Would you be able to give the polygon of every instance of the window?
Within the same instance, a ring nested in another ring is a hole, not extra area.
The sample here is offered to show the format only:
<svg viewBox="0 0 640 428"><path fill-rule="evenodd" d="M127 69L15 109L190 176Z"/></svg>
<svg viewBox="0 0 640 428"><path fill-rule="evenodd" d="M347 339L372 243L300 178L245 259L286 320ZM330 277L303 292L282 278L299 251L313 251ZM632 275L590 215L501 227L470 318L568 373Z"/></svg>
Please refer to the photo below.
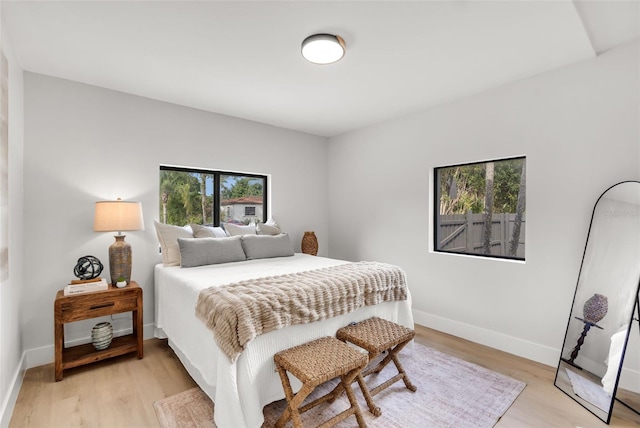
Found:
<svg viewBox="0 0 640 428"><path fill-rule="evenodd" d="M439 167L434 169L435 200L434 227L434 251L523 260L525 259L525 227L526 157L513 158L458 165Z"/></svg>
<svg viewBox="0 0 640 428"><path fill-rule="evenodd" d="M160 165L160 193L159 197L160 209L160 222L170 224L183 226L192 223L218 226L222 223L248 224L252 222L265 222L267 213L267 177L263 175L258 175L230 172L174 167Z"/></svg>

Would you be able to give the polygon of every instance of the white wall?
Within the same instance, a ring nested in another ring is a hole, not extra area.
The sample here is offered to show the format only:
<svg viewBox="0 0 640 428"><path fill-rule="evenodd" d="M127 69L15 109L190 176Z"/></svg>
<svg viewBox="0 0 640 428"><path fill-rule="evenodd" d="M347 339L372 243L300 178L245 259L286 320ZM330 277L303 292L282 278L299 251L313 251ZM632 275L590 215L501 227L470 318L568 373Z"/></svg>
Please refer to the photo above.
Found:
<svg viewBox="0 0 640 428"><path fill-rule="evenodd" d="M599 194L616 181L640 178L638 43L633 43L591 60L416 114L331 139L328 148L325 139L36 74L24 73L24 221L22 217L20 112L9 117L18 123L10 137L12 213L12 278L1 286L0 368L11 375L18 370L21 349L27 350L27 367L53 361L53 297L71 277L77 257L91 253L105 262L112 236L92 232L93 205L96 200L121 198L143 201L146 231L129 233L126 240L134 247L133 276L145 289L145 327L153 325L153 265L160 260L152 222L158 215L158 167L161 163L272 174L272 213L298 246L304 230L315 230L320 242L320 254L355 260L378 260L400 264L408 273L416 322L555 366L563 339L592 207ZM436 166L517 155L527 155L527 262L521 263L430 253L431 170ZM92 321L73 324L66 332L69 341L87 340ZM30 226L24 230L24 264L20 240L23 222ZM20 96L11 99L12 107L19 110ZM126 327L129 321L116 319L116 328ZM15 326L20 308L21 339ZM5 392L7 381L3 376L0 394Z"/></svg>
<svg viewBox="0 0 640 428"><path fill-rule="evenodd" d="M407 270L416 322L554 366L559 358L593 205L604 190L619 181L640 179L639 45L636 41L595 58L412 115L332 138L329 147L330 256L352 260L376 260L395 263ZM430 252L433 167L521 155L527 155L527 238L525 263L459 256Z"/></svg>
<svg viewBox="0 0 640 428"><path fill-rule="evenodd" d="M8 150L9 192L9 277L0 283L0 427L8 426L11 414L22 380L23 368L23 345L20 327L20 311L24 293L23 282L23 140L23 73L15 57L4 26L0 21L2 47L9 64L9 85L8 89L9 99L8 126L9 146Z"/></svg>
<svg viewBox="0 0 640 428"><path fill-rule="evenodd" d="M133 248L132 277L144 288L144 311L145 337L150 337L154 318L153 267L160 259L153 221L159 218L159 164L166 164L267 174L271 175L271 214L291 237L298 251L304 230L315 230L320 240L320 253L328 254L327 171L327 139L152 100L83 84L25 72L25 223L31 226L25 229L26 275L22 308L22 326L29 367L53 361L53 302L56 292L73 278L73 269L79 257L90 254L103 261L108 277L108 248L114 240L111 233L93 233L93 213L95 200L120 198L142 202L146 231L128 233L126 239ZM95 320L68 324L65 339L70 342L87 340ZM130 326L129 318L113 320L115 329L124 329Z"/></svg>

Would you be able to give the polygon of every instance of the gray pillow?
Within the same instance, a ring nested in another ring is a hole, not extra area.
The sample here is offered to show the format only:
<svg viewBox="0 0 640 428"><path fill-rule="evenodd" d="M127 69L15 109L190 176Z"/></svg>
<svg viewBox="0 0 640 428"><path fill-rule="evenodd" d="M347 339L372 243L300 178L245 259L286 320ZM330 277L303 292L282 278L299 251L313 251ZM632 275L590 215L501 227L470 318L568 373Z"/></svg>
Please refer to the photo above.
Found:
<svg viewBox="0 0 640 428"><path fill-rule="evenodd" d="M230 262L243 261L247 259L243 250L240 237L230 237L226 238L178 238L178 245L180 250L181 264L182 267L192 267Z"/></svg>
<svg viewBox="0 0 640 428"><path fill-rule="evenodd" d="M288 234L284 233L278 235L245 235L241 236L242 242L242 247L248 260L255 259L289 256L294 256L294 254Z"/></svg>

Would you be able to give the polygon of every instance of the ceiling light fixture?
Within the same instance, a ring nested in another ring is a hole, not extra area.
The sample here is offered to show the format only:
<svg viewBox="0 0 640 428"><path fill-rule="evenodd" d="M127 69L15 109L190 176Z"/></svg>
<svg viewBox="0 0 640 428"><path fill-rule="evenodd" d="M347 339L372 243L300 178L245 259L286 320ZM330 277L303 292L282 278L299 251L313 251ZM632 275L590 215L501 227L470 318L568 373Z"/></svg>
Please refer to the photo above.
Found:
<svg viewBox="0 0 640 428"><path fill-rule="evenodd" d="M318 64L328 64L333 63L339 60L344 56L346 49L346 45L343 39L339 35L325 34L315 34L306 38L302 43L302 54L304 58L313 63Z"/></svg>

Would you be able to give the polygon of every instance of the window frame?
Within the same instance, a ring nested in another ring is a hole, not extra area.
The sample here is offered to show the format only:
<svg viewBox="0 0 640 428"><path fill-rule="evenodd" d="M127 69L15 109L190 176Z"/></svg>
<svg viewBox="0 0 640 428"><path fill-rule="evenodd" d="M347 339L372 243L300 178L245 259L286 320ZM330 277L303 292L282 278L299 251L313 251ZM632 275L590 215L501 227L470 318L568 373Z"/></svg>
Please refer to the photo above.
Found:
<svg viewBox="0 0 640 428"><path fill-rule="evenodd" d="M220 186L221 180L221 176L227 176L246 177L258 179L262 179L264 183L263 188L263 199L262 222L265 223L268 219L268 175L232 171L212 170L200 168L183 167L159 164L159 172L164 171L172 171L190 173L196 173L212 175L214 180L213 191L213 226L218 228L221 224L220 220L221 200L221 190Z"/></svg>
<svg viewBox="0 0 640 428"><path fill-rule="evenodd" d="M441 195L439 171L447 169L475 165L481 165L493 162L494 163L506 161L518 160L522 159L524 161L525 175L525 183L526 181L526 164L527 156L523 155L510 157L493 159L440 166L433 168L433 193L434 197L433 202L433 225L432 229L433 237L433 251L437 253L451 254L463 256L508 260L522 262L526 262L526 241L524 241L524 257L514 256L490 254L485 254L457 251L453 251L439 248L439 244L441 239L440 214L440 205ZM519 239L522 239L522 235L526 228L526 183L525 185L525 206L523 219Z"/></svg>

